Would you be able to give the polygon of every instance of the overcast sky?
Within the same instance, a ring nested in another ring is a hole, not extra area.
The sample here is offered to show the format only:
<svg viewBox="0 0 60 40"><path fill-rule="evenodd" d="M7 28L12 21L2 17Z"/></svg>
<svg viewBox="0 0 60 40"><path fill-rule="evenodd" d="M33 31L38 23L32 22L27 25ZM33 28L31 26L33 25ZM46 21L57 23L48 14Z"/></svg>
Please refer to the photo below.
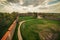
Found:
<svg viewBox="0 0 60 40"><path fill-rule="evenodd" d="M46 10L50 10L51 8L54 8L54 9L52 9L53 13L54 11L56 12L55 10L58 10L59 13L59 7L60 7L60 0L49 0L48 2L44 0L0 0L0 12L13 12L14 10L15 12L42 12ZM55 5L54 6L48 7L48 5L57 4L58 5L57 3L59 3L59 6L55 9L55 7L54 7ZM47 4L47 5L46 5ZM54 9L55 9L55 10Z"/></svg>

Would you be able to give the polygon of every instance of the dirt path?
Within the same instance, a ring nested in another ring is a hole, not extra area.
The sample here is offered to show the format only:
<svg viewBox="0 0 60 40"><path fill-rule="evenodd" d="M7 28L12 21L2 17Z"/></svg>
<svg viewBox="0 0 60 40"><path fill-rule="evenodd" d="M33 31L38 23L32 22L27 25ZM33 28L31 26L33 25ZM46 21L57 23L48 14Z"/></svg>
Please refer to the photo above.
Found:
<svg viewBox="0 0 60 40"><path fill-rule="evenodd" d="M18 33L17 32L18 38L19 40L23 40L20 30L20 28L22 24L23 23L27 21L31 21L30 20L27 20L19 22ZM33 20L35 19L30 19Z"/></svg>
<svg viewBox="0 0 60 40"><path fill-rule="evenodd" d="M23 40L21 34L20 30L21 24L25 22L26 21L22 21L19 23L18 32L18 38L19 40Z"/></svg>

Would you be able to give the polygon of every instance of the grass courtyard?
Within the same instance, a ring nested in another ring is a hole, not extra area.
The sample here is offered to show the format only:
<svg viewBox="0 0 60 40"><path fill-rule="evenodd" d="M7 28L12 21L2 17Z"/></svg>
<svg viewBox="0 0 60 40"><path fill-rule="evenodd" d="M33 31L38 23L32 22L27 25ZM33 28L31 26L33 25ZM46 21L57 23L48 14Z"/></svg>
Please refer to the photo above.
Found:
<svg viewBox="0 0 60 40"><path fill-rule="evenodd" d="M23 40L60 40L59 36L60 38L60 23L59 19L60 17L58 13L58 15L54 14L55 15L51 14L43 14L39 15L42 16L42 19L38 19L36 16L36 18L33 16L19 16L18 21L18 23L22 21L27 21L25 22L21 25L21 29L20 30ZM17 24L14 34L12 40L18 40L18 35L17 35L19 24ZM58 20L54 20L57 18L58 18ZM44 15L44 16L43 17L43 15ZM53 19L50 19L51 18Z"/></svg>
<svg viewBox="0 0 60 40"><path fill-rule="evenodd" d="M60 22L56 20L52 20L42 19L34 19L32 20L27 21L21 25L21 32L23 39L24 40L60 40L59 36L60 38Z"/></svg>

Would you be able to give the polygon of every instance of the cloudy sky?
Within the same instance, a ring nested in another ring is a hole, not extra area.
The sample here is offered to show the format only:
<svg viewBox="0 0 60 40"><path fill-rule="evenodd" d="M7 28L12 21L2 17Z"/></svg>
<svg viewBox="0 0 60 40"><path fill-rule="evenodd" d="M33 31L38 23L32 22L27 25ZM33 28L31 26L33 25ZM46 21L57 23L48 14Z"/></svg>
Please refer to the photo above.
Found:
<svg viewBox="0 0 60 40"><path fill-rule="evenodd" d="M22 12L26 13L24 12L46 12L47 9L47 12L58 12L60 13L60 0L0 0L0 12L11 12L9 13L13 12L13 11L22 13ZM58 11L56 11L56 10L57 10Z"/></svg>

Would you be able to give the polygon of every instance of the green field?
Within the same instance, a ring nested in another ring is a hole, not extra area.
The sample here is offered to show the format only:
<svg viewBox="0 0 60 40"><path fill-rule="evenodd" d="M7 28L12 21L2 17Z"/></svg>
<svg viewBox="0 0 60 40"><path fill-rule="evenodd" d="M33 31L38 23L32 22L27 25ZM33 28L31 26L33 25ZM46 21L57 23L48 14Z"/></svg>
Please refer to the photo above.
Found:
<svg viewBox="0 0 60 40"><path fill-rule="evenodd" d="M41 19L32 19L34 20L27 21L21 25L21 31L23 39L24 40L60 40L59 36L60 38L60 22L55 20L51 20ZM51 37L51 35L52 35L52 36Z"/></svg>
<svg viewBox="0 0 60 40"><path fill-rule="evenodd" d="M20 17L18 18L18 23L22 21L27 21L25 22L21 25L21 34L22 34L22 38L23 38L23 40L49 40L50 39L50 40L60 40L59 36L60 37L60 21L59 20L60 20L60 15L59 14L41 14L40 16L42 16L42 19L38 19L36 15L35 16L34 15L33 16L20 16L20 15L18 15ZM6 13L5 15L4 13L1 14L0 12L0 40L2 37L4 35L10 26L16 18L17 16L17 14L12 13L12 14ZM17 36L18 26L20 26L17 24L12 40L18 40L18 35ZM51 20L50 18L52 18ZM52 36L50 36L51 34ZM36 18L35 17L36 17ZM50 19L50 20L49 19ZM57 20L56 20L57 19Z"/></svg>
<svg viewBox="0 0 60 40"><path fill-rule="evenodd" d="M19 21L27 20L34 19L34 17L30 16L19 16Z"/></svg>

